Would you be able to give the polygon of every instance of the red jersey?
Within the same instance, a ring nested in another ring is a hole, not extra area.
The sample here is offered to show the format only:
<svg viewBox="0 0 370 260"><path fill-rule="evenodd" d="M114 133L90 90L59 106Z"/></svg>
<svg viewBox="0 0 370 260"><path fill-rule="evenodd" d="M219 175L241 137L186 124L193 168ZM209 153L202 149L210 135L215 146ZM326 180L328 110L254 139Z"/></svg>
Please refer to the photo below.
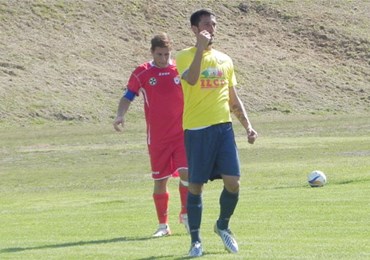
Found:
<svg viewBox="0 0 370 260"><path fill-rule="evenodd" d="M142 93L144 100L144 106L147 129L147 142L151 145L164 144L183 136L182 122L183 104L183 95L180 82L180 78L173 60L166 68L156 67L153 62L149 62L142 64L135 69L131 75L127 85L127 88L138 96Z"/></svg>

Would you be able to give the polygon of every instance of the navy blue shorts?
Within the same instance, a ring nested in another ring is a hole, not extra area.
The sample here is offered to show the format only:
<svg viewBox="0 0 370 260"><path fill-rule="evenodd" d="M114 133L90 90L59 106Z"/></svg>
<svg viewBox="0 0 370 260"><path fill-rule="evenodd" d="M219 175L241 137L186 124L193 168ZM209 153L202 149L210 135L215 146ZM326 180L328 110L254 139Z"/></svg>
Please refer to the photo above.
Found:
<svg viewBox="0 0 370 260"><path fill-rule="evenodd" d="M189 182L201 184L206 183L210 180L218 179L222 178L221 175L240 176L240 166L238 153L235 141L234 132L232 127L232 123L222 123L198 130L185 130L185 144L189 170Z"/></svg>

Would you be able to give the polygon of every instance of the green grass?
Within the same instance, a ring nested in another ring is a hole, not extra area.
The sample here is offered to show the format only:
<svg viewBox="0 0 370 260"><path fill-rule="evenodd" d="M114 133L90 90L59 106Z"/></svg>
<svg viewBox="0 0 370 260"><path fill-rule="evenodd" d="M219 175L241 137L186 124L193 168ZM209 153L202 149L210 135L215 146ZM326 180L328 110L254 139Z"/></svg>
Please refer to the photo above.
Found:
<svg viewBox="0 0 370 260"><path fill-rule="evenodd" d="M24 127L2 127L0 133L0 259L181 259L186 255L190 240L183 227L178 224L179 198L175 180L170 181L170 223L174 236L154 240L149 237L157 226L152 197L152 182L150 175L143 122L135 123L129 119L125 134L116 134L110 125L72 124L47 124ZM236 255L229 254L223 249L220 239L211 231L218 214L218 198L222 185L220 181L211 182L205 186L202 231L205 254L203 259L370 259L369 219L370 193L370 123L365 116L300 116L288 115L255 116L250 116L260 134L259 140L252 146L247 144L243 131L237 122L235 130L243 172L240 202L231 222L231 226L239 242L240 253ZM316 168L327 173L328 183L324 188L310 188L306 181L307 174Z"/></svg>

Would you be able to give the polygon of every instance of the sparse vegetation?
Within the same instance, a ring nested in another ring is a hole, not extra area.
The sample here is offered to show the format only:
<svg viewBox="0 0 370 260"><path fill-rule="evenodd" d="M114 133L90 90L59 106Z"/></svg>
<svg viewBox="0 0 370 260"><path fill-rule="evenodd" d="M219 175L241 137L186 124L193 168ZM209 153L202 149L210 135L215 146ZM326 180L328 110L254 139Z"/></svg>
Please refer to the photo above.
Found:
<svg viewBox="0 0 370 260"><path fill-rule="evenodd" d="M218 16L219 25L215 47L224 51L233 58L237 71L241 95L249 110L258 113L282 112L297 113L369 113L370 101L370 44L369 21L370 6L368 1L273 1L269 0L251 1L202 1L198 0L176 1L139 1L135 0L119 1L68 1L54 0L50 1L32 0L28 1L5 1L0 4L1 33L0 50L0 125L22 121L33 122L43 122L59 120L86 121L109 121L114 114L117 101L133 68L138 64L150 58L148 41L155 32L166 31L173 37L176 44L176 51L193 43L193 38L189 29L188 17L193 10L200 7L212 7ZM142 105L137 102L133 109L140 110Z"/></svg>

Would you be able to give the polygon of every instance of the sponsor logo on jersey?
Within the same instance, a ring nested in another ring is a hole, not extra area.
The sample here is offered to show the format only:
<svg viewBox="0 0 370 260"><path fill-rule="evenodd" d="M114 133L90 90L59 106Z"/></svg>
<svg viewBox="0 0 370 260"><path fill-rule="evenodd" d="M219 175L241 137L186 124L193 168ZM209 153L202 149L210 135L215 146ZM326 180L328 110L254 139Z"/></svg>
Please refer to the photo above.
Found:
<svg viewBox="0 0 370 260"><path fill-rule="evenodd" d="M223 72L217 68L208 68L202 72L201 75L204 77L209 78L213 78L217 77L218 78L223 76Z"/></svg>
<svg viewBox="0 0 370 260"><path fill-rule="evenodd" d="M207 68L207 69L201 72L201 77L200 82L201 88L218 88L224 86L226 83L226 81L223 76L223 72L217 68Z"/></svg>

